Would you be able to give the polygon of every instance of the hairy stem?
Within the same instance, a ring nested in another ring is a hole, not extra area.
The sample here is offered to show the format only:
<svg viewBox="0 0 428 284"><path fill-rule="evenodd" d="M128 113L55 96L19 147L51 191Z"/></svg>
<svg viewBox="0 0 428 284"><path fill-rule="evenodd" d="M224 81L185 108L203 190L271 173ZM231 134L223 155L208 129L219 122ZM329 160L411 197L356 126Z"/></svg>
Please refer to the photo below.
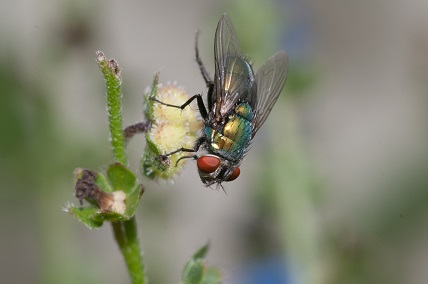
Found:
<svg viewBox="0 0 428 284"><path fill-rule="evenodd" d="M127 164L125 145L125 141L123 132L121 78L121 73L117 62L113 59L107 60L102 52L98 50L96 59L105 78L107 90L107 108L111 143L113 152L114 160L126 166ZM115 238L124 257L133 284L144 284L146 279L145 274L143 260L140 251L140 246L137 234L137 226L134 216L130 220L124 221L113 222L112 225Z"/></svg>

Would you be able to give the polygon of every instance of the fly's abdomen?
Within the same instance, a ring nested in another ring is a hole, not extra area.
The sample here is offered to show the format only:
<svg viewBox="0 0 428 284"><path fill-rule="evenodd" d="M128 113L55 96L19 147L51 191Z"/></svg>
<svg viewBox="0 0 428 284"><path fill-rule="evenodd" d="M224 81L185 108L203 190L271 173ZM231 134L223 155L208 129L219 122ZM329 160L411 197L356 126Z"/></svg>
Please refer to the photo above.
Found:
<svg viewBox="0 0 428 284"><path fill-rule="evenodd" d="M239 105L235 108L235 114L229 116L227 121L221 131L217 131L208 126L204 129L209 142L209 147L212 152L232 161L237 161L241 159L250 142L252 129L251 124L252 112L251 108L248 104L244 103Z"/></svg>

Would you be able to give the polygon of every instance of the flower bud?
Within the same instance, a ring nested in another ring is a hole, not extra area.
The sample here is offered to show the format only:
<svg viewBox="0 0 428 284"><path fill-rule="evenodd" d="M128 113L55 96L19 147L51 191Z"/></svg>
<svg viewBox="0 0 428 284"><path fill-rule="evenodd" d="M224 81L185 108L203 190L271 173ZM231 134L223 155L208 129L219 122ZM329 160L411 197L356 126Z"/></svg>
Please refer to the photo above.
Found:
<svg viewBox="0 0 428 284"><path fill-rule="evenodd" d="M202 127L202 122L199 118L199 112L197 106L193 103L182 110L178 108L164 105L149 98L154 98L166 104L180 106L186 102L190 97L183 87L179 87L176 83L164 85L160 85L155 87L150 94L146 94L146 101L147 105L146 114L146 119L151 121L151 128L146 134L146 139L147 143L146 150L141 163L142 172L147 176L151 178L157 178L168 179L172 178L185 163L187 159L183 159L176 163L182 157L187 156L191 153L181 152L165 157L159 156L170 153L178 149L182 148L192 149Z"/></svg>

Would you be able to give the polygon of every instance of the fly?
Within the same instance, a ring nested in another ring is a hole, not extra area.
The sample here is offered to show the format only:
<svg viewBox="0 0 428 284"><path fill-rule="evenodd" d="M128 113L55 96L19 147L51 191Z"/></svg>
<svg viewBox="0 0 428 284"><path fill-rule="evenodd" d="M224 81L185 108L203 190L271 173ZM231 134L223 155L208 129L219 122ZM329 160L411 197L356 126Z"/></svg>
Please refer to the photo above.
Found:
<svg viewBox="0 0 428 284"><path fill-rule="evenodd" d="M167 106L184 109L196 98L200 114L204 121L202 133L195 143L193 149L181 148L161 156L164 157L180 152L191 152L196 154L182 158L194 158L197 162L198 171L202 182L207 186L233 180L239 176L241 163L248 150L253 138L270 113L285 83L288 67L288 57L286 51L279 51L266 61L255 74L248 59L242 55L240 44L231 20L228 15L224 13L217 26L214 43L215 61L215 76L213 81L209 76L200 58L196 40L195 50L197 62L208 89L206 107L200 94L194 95L181 106L167 104L152 98L157 102ZM204 153L198 156L197 152L203 148Z"/></svg>

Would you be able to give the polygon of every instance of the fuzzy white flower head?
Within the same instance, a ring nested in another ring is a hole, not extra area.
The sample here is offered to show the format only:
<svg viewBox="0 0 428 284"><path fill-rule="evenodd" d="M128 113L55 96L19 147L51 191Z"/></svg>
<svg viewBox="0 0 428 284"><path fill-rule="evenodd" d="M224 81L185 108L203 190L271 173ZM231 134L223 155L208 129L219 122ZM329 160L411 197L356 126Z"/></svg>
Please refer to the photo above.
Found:
<svg viewBox="0 0 428 284"><path fill-rule="evenodd" d="M146 135L147 149L142 161L142 167L144 175L154 178L160 178L167 179L172 178L177 171L184 165L185 160L180 161L176 166L177 159L188 154L185 153L177 153L169 157L167 163L158 159L159 155L169 153L183 147L185 148L192 149L202 127L202 122L199 118L199 112L197 106L193 103L183 109L183 110L161 104L152 100L147 99L147 105L146 118L152 122L151 129ZM159 84L155 93L150 94L158 100L166 104L179 106L186 102L190 97L186 92L184 88L179 86L175 83L169 83L164 86Z"/></svg>

